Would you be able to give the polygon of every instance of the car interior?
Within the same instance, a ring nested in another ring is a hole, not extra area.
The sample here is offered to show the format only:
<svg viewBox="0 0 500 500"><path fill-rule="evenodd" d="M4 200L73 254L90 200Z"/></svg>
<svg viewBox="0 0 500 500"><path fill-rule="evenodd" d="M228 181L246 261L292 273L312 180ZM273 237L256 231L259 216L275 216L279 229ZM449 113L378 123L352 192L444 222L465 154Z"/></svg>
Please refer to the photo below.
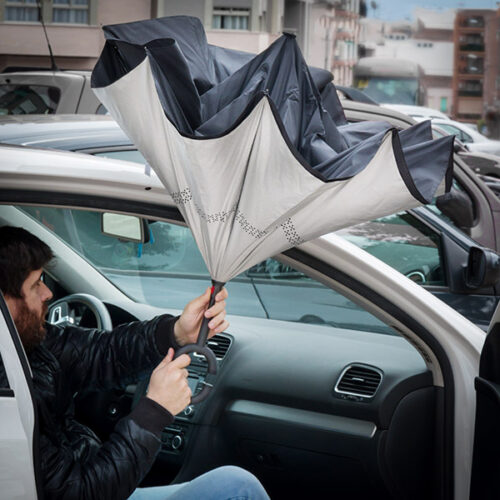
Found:
<svg viewBox="0 0 500 500"><path fill-rule="evenodd" d="M189 369L189 383L194 394L207 382L215 384L210 397L200 404L187 407L163 433L161 451L143 486L187 481L208 470L226 464L239 465L254 473L263 483L272 498L399 499L443 498L450 487L451 454L453 399L446 360L419 323L362 283L299 249L293 249L253 267L228 284L229 329L207 342L218 358L218 376L208 375L205 359L194 354ZM127 213L127 207L115 200L101 206L94 200L39 200L31 193L31 199L0 205L0 223L25 227L50 245L56 257L46 270L43 278L54 294L48 317L57 322L64 320L91 328L147 319L163 313L178 314L189 300L204 292L210 279L191 235L175 209L146 208L140 215L146 229L146 240L140 243L112 237L101 232L103 210ZM105 440L118 420L127 414L147 389L147 377L133 385L104 392L87 392L74 396L78 419ZM414 341L416 332L439 356L433 358Z"/></svg>

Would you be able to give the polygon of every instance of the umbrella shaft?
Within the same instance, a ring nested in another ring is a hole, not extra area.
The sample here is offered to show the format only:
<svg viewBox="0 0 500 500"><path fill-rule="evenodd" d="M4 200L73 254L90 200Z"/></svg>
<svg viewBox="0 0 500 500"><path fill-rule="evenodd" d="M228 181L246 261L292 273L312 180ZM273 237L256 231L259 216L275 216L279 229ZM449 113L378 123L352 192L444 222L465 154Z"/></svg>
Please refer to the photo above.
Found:
<svg viewBox="0 0 500 500"><path fill-rule="evenodd" d="M202 323L198 337L197 344L200 346L204 346L207 340L209 330L208 323L210 322L211 318L204 317ZM219 282L212 280L212 286L211 295L209 303L208 308L212 307L215 302L215 298L219 291L224 287L224 283Z"/></svg>

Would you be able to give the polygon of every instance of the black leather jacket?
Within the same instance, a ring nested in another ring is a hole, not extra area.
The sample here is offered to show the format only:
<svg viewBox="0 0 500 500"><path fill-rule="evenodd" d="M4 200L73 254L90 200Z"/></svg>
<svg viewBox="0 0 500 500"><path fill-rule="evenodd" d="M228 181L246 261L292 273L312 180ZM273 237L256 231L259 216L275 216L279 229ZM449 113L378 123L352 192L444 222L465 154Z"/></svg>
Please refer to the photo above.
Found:
<svg viewBox="0 0 500 500"><path fill-rule="evenodd" d="M41 467L45 496L49 499L93 500L126 499L134 490L150 468L160 447L161 430L174 419L162 406L144 397L129 415L118 422L108 441L102 443L91 430L74 419L74 394L89 390L119 388L136 381L142 373L152 370L160 361L170 346L177 347L173 334L173 325L176 319L169 316L161 316L147 322L136 322L119 326L110 332L74 327L59 328L47 324L47 336L44 342L28 355L32 370L39 417Z"/></svg>

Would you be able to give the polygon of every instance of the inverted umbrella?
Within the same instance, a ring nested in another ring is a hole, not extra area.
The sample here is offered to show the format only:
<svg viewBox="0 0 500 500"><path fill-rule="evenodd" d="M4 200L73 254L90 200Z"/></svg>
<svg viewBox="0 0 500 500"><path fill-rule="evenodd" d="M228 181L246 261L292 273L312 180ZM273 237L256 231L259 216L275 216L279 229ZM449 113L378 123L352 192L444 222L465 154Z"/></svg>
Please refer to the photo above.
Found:
<svg viewBox="0 0 500 500"><path fill-rule="evenodd" d="M265 51L256 56L209 45L199 19L179 16L104 27L106 43L92 76L92 85L97 96L138 148L164 184L192 232L215 285L211 301L224 283L262 260L328 232L429 202L438 191L449 190L452 177L453 136L433 141L429 122L421 123L401 132L383 122L347 123L333 85L323 81L324 73L311 74L292 35L283 35ZM209 373L216 373L216 358L205 345L209 323L205 320L197 342L179 352L201 352L207 357ZM204 400L210 388L205 387L192 401Z"/></svg>

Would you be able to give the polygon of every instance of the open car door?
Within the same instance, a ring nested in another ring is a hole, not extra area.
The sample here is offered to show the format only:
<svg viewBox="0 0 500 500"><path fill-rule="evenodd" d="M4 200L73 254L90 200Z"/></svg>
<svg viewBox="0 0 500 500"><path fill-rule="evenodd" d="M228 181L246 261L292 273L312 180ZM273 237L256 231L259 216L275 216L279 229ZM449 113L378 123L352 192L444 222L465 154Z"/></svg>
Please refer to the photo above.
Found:
<svg viewBox="0 0 500 500"><path fill-rule="evenodd" d="M32 397L32 386L30 369L25 353L3 297L0 292L0 421L0 497L12 500L29 500L42 498L41 491L37 492L37 482L35 478L35 466L37 455L34 451L37 443L34 443L35 413Z"/></svg>
<svg viewBox="0 0 500 500"><path fill-rule="evenodd" d="M474 447L471 488L470 495L470 500L496 500L500 498L500 303L492 318L480 359L479 375L475 378L476 400L476 413Z"/></svg>

